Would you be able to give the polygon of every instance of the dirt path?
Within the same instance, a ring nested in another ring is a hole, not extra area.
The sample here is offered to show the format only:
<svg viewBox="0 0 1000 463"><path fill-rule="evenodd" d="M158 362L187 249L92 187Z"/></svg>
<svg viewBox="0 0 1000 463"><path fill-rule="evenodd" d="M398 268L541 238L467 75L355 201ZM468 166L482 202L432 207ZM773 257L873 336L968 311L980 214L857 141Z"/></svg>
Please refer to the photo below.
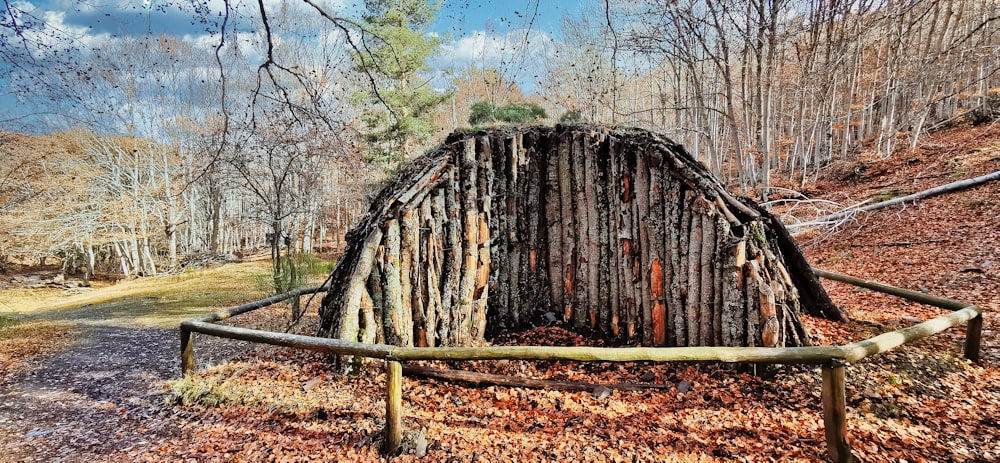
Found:
<svg viewBox="0 0 1000 463"><path fill-rule="evenodd" d="M41 314L31 318L72 321L74 342L67 350L38 362L30 372L14 380L0 394L0 462L77 462L108 461L114 453L147 447L180 434L178 411L164 403L168 397L161 381L179 377L178 334L176 329L129 326L116 316L130 306L133 311L138 305L133 299L55 313ZM203 365L223 361L243 350L246 346L217 339L199 338L198 358Z"/></svg>

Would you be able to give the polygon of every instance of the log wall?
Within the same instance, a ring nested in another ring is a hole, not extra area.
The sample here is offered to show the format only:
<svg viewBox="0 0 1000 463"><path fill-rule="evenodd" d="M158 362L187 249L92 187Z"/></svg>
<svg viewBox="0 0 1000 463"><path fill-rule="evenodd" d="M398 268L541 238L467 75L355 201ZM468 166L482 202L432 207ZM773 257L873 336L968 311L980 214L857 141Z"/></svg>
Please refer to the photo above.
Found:
<svg viewBox="0 0 1000 463"><path fill-rule="evenodd" d="M803 312L838 319L843 318L811 273L796 271L807 263L779 222L751 202L731 197L703 166L676 144L659 135L635 129L611 129L577 125L572 126L503 128L482 132L453 134L441 147L409 164L395 181L380 192L359 225L349 233L347 250L332 275L333 287L323 301L321 336L408 346L468 346L482 344L492 333L557 323L625 345L664 346L803 346L809 341L798 315Z"/></svg>

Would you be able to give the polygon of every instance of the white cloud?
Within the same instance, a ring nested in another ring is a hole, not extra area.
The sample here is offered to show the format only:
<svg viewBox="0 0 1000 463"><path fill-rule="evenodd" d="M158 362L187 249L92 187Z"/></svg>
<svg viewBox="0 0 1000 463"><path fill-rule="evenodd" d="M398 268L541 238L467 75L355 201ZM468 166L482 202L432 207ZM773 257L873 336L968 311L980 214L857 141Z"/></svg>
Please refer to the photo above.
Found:
<svg viewBox="0 0 1000 463"><path fill-rule="evenodd" d="M242 58L250 62L258 62L264 59L260 48L260 42L261 38L257 32L239 32L234 34L227 34L223 49L224 54L232 49L234 45L237 47ZM220 38L218 35L198 34L200 35L186 35L181 38L198 49L213 55L220 42Z"/></svg>
<svg viewBox="0 0 1000 463"><path fill-rule="evenodd" d="M500 34L492 34L481 31L475 31L468 35L442 43L440 47L441 56L431 65L439 69L459 69L469 66L496 69L508 77L516 81L523 91L530 92L535 88L539 76L543 74L546 61L553 56L557 40L548 34L541 31L519 29Z"/></svg>
<svg viewBox="0 0 1000 463"><path fill-rule="evenodd" d="M337 14L342 11L350 5L350 0L315 0L314 3L326 12L332 14ZM267 11L279 11L283 6L285 7L289 6L287 0L264 0L264 4ZM311 10L312 6L304 6Z"/></svg>
<svg viewBox="0 0 1000 463"><path fill-rule="evenodd" d="M35 11L34 14L44 21L44 27L26 30L23 35L27 41L36 44L35 48L41 55L52 55L80 49L86 50L98 47L110 40L111 36L107 33L94 33L90 28L68 24L66 20L66 13L62 11ZM44 56L35 56L40 58Z"/></svg>
<svg viewBox="0 0 1000 463"><path fill-rule="evenodd" d="M503 34L491 34L481 31L475 31L470 35L442 43L440 49L444 60L453 62L457 64L484 64L488 66L494 66L526 57L537 57L546 55L555 41L551 36L542 32L519 29L510 31Z"/></svg>

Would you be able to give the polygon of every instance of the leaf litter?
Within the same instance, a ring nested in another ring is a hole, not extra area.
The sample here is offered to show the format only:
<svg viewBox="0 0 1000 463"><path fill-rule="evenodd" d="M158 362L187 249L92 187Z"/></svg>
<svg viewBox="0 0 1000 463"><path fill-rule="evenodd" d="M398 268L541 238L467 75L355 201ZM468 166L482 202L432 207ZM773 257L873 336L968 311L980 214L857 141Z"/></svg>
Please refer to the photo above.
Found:
<svg viewBox="0 0 1000 463"><path fill-rule="evenodd" d="M473 387L431 379L403 379L405 446L395 461L461 462L582 461L609 462L657 461L734 462L827 460L818 368L795 366L743 369L728 366L679 364L486 361L429 365L532 378L613 384L630 383L657 384L663 388L638 391L606 390L571 392L499 387ZM24 407L37 406L45 397L24 398L25 368L0 376L5 383L0 418L3 431L18 431L0 438L1 460L22 461L373 461L384 461L378 452L385 413L383 368L380 362L367 361L358 377L336 375L329 356L266 346L245 347L232 361L204 369L191 379L174 381L166 392L161 379L176 377L175 333L164 335L163 359L137 361L131 389L100 386L107 378L94 377L77 385L60 383L54 403L42 418L26 418ZM873 462L963 462L1000 460L1000 352L996 330L1000 298L1000 187L996 183L866 215L828 239L805 247L809 259L817 267L975 303L985 310L981 364L972 364L961 357L964 332L960 327L847 367L848 440L858 458ZM929 135L921 151L865 163L861 177L806 186L817 197L852 203L893 187L917 191L953 180L957 170L969 177L1000 168L1000 130L995 126ZM836 302L848 309L853 321L841 324L805 316L815 344L844 344L913 324L944 312L835 282L823 282ZM597 341L554 327L542 327L496 339L497 344L600 345ZM236 318L240 326L279 329L280 306ZM211 343L198 336L198 359L212 352ZM296 330L309 335L317 323L312 314ZM147 344L152 334L118 341ZM77 439L64 437L69 422ZM12 424L20 416L33 426Z"/></svg>

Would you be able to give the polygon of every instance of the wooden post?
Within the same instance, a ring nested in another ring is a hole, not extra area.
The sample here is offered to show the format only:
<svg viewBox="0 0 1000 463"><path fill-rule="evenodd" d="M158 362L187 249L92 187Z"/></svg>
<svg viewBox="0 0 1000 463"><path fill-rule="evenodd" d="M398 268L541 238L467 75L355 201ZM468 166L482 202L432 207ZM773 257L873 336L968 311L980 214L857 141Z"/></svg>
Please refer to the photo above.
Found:
<svg viewBox="0 0 1000 463"><path fill-rule="evenodd" d="M822 396L825 433L830 459L836 463L851 463L856 461L846 440L846 399L844 366L839 364L830 364L822 366Z"/></svg>
<svg viewBox="0 0 1000 463"><path fill-rule="evenodd" d="M186 329L182 328L180 329L181 351L181 363L182 377L195 373L195 367L193 345L193 333Z"/></svg>
<svg viewBox="0 0 1000 463"><path fill-rule="evenodd" d="M395 453L401 445L402 437L402 368L401 362L391 361L386 361L386 386L387 390L386 395L386 422L384 430L383 445L383 453L387 455L391 455Z"/></svg>
<svg viewBox="0 0 1000 463"><path fill-rule="evenodd" d="M980 359L982 321L982 316L981 314L968 321L964 351L965 358L973 362L978 363Z"/></svg>

